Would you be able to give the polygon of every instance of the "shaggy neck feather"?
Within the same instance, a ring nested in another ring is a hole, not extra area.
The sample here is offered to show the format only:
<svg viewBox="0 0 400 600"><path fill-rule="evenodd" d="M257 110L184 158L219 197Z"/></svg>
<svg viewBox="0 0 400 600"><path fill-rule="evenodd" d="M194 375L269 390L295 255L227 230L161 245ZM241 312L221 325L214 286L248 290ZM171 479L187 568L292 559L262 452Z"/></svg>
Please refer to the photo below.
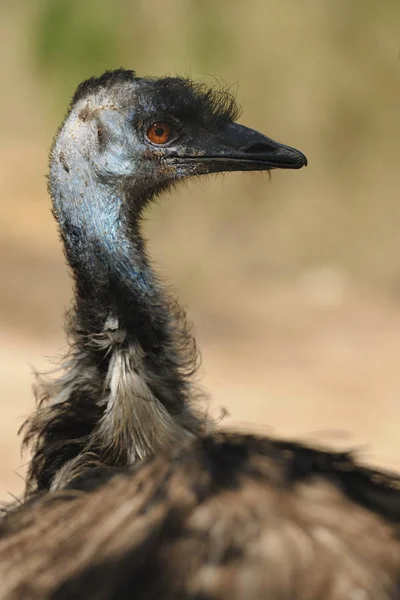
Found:
<svg viewBox="0 0 400 600"><path fill-rule="evenodd" d="M144 206L144 199L131 180L128 193L110 181L94 180L89 164L84 170L81 155L79 165L73 165L70 158L67 166L53 157L50 175L50 190L68 261L72 269L75 282L75 306L70 316L68 328L71 341L71 352L62 366L62 375L50 381L42 380L38 386L40 407L26 428L26 442L33 442L34 456L31 465L29 485L35 488L61 487L90 464L124 465L132 463L199 431L204 422L188 404L192 391L188 379L194 370L195 360L194 343L176 309L161 289L149 265L139 227L139 206Z"/></svg>

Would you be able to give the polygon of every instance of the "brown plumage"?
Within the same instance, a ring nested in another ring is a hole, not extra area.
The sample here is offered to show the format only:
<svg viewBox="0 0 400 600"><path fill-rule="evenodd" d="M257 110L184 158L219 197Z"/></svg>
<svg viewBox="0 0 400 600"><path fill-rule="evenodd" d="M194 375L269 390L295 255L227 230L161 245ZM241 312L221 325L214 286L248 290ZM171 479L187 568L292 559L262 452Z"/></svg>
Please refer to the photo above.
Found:
<svg viewBox="0 0 400 600"><path fill-rule="evenodd" d="M350 455L319 451L298 445L238 434L216 434L169 453L147 460L141 466L112 470L102 469L84 475L67 490L45 494L9 514L3 522L0 544L0 600L64 600L78 598L102 600L176 600L180 599L215 600L273 599L278 600L363 599L386 600L399 598L400 539L399 480L357 466Z"/></svg>

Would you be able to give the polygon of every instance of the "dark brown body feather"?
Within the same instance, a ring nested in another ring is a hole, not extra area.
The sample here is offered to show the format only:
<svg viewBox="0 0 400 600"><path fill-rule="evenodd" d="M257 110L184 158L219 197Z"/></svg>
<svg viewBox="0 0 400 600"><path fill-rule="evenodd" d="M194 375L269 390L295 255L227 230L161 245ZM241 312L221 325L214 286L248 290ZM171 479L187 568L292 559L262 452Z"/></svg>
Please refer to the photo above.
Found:
<svg viewBox="0 0 400 600"><path fill-rule="evenodd" d="M75 481L70 489L45 495L8 514L4 519L0 544L0 599L63 600L77 598L102 600L155 599L237 600L267 598L276 600L363 599L385 600L399 598L400 550L400 480L356 466L350 455L315 450L291 443L234 434L221 434L204 438L169 455L148 460L138 467L116 471L98 470Z"/></svg>

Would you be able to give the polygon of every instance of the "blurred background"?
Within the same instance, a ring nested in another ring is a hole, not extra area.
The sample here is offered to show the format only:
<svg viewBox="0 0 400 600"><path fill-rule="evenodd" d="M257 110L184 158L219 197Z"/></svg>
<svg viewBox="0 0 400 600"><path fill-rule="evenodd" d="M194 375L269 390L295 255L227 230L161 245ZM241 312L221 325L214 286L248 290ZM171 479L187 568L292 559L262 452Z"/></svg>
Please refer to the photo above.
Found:
<svg viewBox="0 0 400 600"><path fill-rule="evenodd" d="M270 180L263 174L237 174L190 182L150 209L145 227L154 263L188 308L204 358L199 377L210 394L213 413L225 407L229 413L222 423L359 450L366 462L400 469L400 164L400 3L396 0L284 0L56 0L0 0L0 278L0 394L0 499L6 499L22 490L25 457L21 459L17 429L33 408L32 369L49 369L49 358L60 355L65 348L62 326L64 309L70 305L71 289L46 190L47 154L53 135L64 114L76 85L84 78L121 65L143 75L184 74L216 84L229 84L243 108L242 122L303 151L309 157L309 167L299 172L274 172Z"/></svg>

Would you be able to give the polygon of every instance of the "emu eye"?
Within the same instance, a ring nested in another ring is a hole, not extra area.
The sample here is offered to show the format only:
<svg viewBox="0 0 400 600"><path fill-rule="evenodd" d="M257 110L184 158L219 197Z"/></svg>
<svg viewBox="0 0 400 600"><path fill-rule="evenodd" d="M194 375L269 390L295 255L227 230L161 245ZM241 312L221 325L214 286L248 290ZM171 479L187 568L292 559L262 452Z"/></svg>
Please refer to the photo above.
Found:
<svg viewBox="0 0 400 600"><path fill-rule="evenodd" d="M172 133L171 126L166 122L156 122L150 126L147 131L147 136L148 140L154 144L161 145L167 143L171 139Z"/></svg>

